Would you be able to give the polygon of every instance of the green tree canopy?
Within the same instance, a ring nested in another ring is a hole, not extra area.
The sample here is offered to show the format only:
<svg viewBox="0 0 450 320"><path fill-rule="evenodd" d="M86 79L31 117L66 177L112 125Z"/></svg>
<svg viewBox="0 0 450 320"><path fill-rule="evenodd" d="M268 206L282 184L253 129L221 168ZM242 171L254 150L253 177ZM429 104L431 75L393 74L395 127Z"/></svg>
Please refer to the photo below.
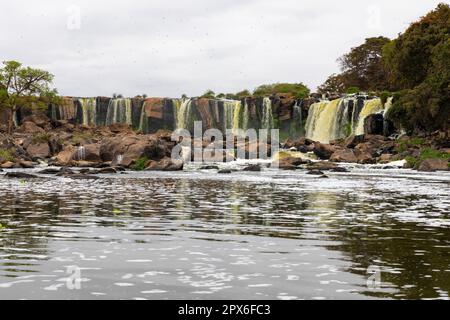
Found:
<svg viewBox="0 0 450 320"><path fill-rule="evenodd" d="M21 108L46 108L49 102L59 102L56 89L50 88L53 80L53 75L46 71L29 67L24 67L21 63L14 61L5 61L0 69L0 107L9 111L8 131L12 132L14 123L13 121L14 113Z"/></svg>
<svg viewBox="0 0 450 320"><path fill-rule="evenodd" d="M308 97L310 93L310 89L302 83L275 83L273 84L266 84L258 86L253 92L253 96L268 96L276 94L291 94L294 98L300 99Z"/></svg>

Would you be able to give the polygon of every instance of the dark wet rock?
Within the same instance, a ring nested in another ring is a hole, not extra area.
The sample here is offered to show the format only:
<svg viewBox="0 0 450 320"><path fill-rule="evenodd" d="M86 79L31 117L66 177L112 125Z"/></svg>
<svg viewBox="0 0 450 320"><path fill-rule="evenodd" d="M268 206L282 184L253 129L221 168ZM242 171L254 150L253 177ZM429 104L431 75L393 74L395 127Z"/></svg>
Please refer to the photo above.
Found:
<svg viewBox="0 0 450 320"><path fill-rule="evenodd" d="M95 180L99 179L99 177L87 174L67 174L62 176L73 179L82 180Z"/></svg>
<svg viewBox="0 0 450 320"><path fill-rule="evenodd" d="M322 175L318 178L321 179L328 179L329 177L328 176L324 174L325 175Z"/></svg>
<svg viewBox="0 0 450 320"><path fill-rule="evenodd" d="M374 114L367 116L364 120L364 133L367 134L383 135L384 125L384 119L383 114Z"/></svg>
<svg viewBox="0 0 450 320"><path fill-rule="evenodd" d="M36 173L41 174L58 174L60 171L60 169L54 168L48 168L41 170Z"/></svg>
<svg viewBox="0 0 450 320"><path fill-rule="evenodd" d="M256 172L260 172L261 170L261 166L257 164L253 165L250 165L244 168L243 171Z"/></svg>
<svg viewBox="0 0 450 320"><path fill-rule="evenodd" d="M326 161L322 161L320 162L316 162L312 163L309 165L307 167L308 170L316 170L325 171L332 170L338 168L338 165L335 163Z"/></svg>
<svg viewBox="0 0 450 320"><path fill-rule="evenodd" d="M344 145L347 148L354 148L359 144L365 142L364 135L360 135L354 136L356 135L351 135L351 136L346 139L345 138Z"/></svg>
<svg viewBox="0 0 450 320"><path fill-rule="evenodd" d="M319 170L311 170L309 171L305 174L312 175L324 175L324 172L323 172Z"/></svg>
<svg viewBox="0 0 450 320"><path fill-rule="evenodd" d="M200 166L199 170L219 170L219 167L215 165L205 165L201 167Z"/></svg>
<svg viewBox="0 0 450 320"><path fill-rule="evenodd" d="M444 159L426 159L421 162L418 168L419 171L429 172L438 171L449 171L449 164L448 160Z"/></svg>
<svg viewBox="0 0 450 320"><path fill-rule="evenodd" d="M230 169L222 169L218 171L218 174L231 174L232 172L232 170Z"/></svg>
<svg viewBox="0 0 450 320"><path fill-rule="evenodd" d="M66 167L62 167L57 174L58 176L62 176L74 174L76 173L71 169Z"/></svg>
<svg viewBox="0 0 450 320"><path fill-rule="evenodd" d="M350 171L346 168L342 167L337 167L333 168L329 171L334 172L343 173L348 172Z"/></svg>
<svg viewBox="0 0 450 320"><path fill-rule="evenodd" d="M17 162L19 163L18 164L23 168L29 169L34 168L36 164L34 162L30 161L21 160Z"/></svg>
<svg viewBox="0 0 450 320"><path fill-rule="evenodd" d="M115 168L111 167L105 167L107 168L103 168L96 170L97 175L98 174L113 174L117 173L117 170Z"/></svg>
<svg viewBox="0 0 450 320"><path fill-rule="evenodd" d="M333 146L329 144L324 144L319 142L315 142L317 143L314 143L314 149L313 151L314 153L319 159L326 160L330 159L331 155L337 150L336 147Z"/></svg>
<svg viewBox="0 0 450 320"><path fill-rule="evenodd" d="M127 171L125 170L127 169L121 166L115 166L113 167L116 171L121 172Z"/></svg>
<svg viewBox="0 0 450 320"><path fill-rule="evenodd" d="M97 164L96 162L88 161L75 161L74 163L77 167L84 168L92 168Z"/></svg>
<svg viewBox="0 0 450 320"><path fill-rule="evenodd" d="M104 168L111 167L111 163L107 162L104 162L100 163L94 166L94 168L101 169L99 168Z"/></svg>
<svg viewBox="0 0 450 320"><path fill-rule="evenodd" d="M5 176L5 177L10 178L28 179L32 179L39 178L39 177L35 175L22 172L8 172Z"/></svg>

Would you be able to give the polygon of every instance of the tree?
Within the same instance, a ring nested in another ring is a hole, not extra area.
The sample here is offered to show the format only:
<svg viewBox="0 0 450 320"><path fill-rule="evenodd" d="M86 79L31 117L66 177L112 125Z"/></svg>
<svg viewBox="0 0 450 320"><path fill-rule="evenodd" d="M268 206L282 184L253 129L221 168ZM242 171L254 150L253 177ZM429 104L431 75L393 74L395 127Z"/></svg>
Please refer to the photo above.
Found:
<svg viewBox="0 0 450 320"><path fill-rule="evenodd" d="M383 48L390 42L390 38L380 37L367 38L363 44L357 47L352 48L349 52L338 59L342 73L342 78L346 88L351 87L357 87L365 91L376 91L386 89L389 87L389 75L388 70L385 66L383 60Z"/></svg>
<svg viewBox="0 0 450 320"><path fill-rule="evenodd" d="M278 94L290 94L297 99L301 99L309 96L310 90L302 83L276 83L272 84L267 84L261 85L256 88L253 93L254 96L268 96Z"/></svg>
<svg viewBox="0 0 450 320"><path fill-rule="evenodd" d="M5 61L0 69L0 107L9 111L8 120L8 133L12 133L14 125L14 115L22 108L46 108L49 103L59 102L56 89L50 87L53 80L53 75L46 71L38 69L34 69L29 67L23 67L21 63L14 61Z"/></svg>
<svg viewBox="0 0 450 320"><path fill-rule="evenodd" d="M318 93L323 94L340 94L345 92L346 90L346 84L342 75L343 74L332 74L325 82L325 83L318 87Z"/></svg>
<svg viewBox="0 0 450 320"><path fill-rule="evenodd" d="M205 93L201 96L202 98L213 99L215 98L215 94L214 91L208 89Z"/></svg>
<svg viewBox="0 0 450 320"><path fill-rule="evenodd" d="M394 103L387 116L410 133L427 132L438 130L447 130L450 126L450 6L446 4L439 4L437 8L418 21L414 23L402 34L384 48L384 56L391 73L391 84L396 90L400 90L395 96Z"/></svg>

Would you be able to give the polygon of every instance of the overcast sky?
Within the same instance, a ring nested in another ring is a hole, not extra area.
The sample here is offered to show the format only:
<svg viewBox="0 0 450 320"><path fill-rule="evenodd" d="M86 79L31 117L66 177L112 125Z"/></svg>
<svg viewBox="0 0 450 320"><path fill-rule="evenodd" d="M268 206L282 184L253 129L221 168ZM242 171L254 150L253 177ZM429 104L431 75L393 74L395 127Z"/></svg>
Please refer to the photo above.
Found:
<svg viewBox="0 0 450 320"><path fill-rule="evenodd" d="M120 93L129 96L139 95L178 97L184 93L190 96L200 95L207 89L226 93L246 89L253 90L258 84L278 82L303 82L313 89L320 84L332 73L338 71L336 59L352 47L360 44L368 37L380 35L394 37L411 23L434 8L441 1L427 0L345 0L341 1L321 0L202 0L193 1L157 0L100 1L96 0L52 1L48 0L32 1L15 0L11 1L2 0L0 18L0 60L17 60L29 65L46 69L55 74L55 84L61 94L76 96L94 96Z"/></svg>

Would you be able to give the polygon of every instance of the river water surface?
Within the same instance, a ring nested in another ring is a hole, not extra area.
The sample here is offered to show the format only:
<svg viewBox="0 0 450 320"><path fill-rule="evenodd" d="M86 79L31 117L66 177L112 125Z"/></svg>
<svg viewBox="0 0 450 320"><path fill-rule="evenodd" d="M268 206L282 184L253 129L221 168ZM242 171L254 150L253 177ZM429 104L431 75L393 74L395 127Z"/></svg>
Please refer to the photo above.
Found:
<svg viewBox="0 0 450 320"><path fill-rule="evenodd" d="M288 172L265 169L262 173L243 172L221 175L212 170L193 169L175 173L159 173L151 172L104 175L99 180L78 180L49 176L28 180L0 178L0 299L322 299L414 299L419 298L448 299L450 288L450 173L422 174L408 170L356 167L349 173L328 173L329 179L308 175L303 171Z"/></svg>

